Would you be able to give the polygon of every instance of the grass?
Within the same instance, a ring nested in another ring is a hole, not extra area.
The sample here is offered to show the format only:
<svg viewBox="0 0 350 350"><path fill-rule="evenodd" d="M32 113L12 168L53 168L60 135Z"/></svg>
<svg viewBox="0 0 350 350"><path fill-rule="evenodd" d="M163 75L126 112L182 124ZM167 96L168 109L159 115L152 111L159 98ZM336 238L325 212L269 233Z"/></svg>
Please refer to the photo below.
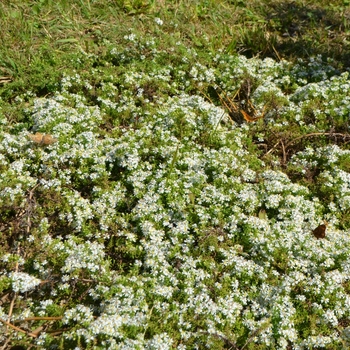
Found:
<svg viewBox="0 0 350 350"><path fill-rule="evenodd" d="M51 84L58 79L61 70L66 69L71 54L84 50L97 54L104 50L104 41L117 42L131 29L141 33L158 35L168 33L172 35L161 35L160 44L165 47L173 46L174 41L181 39L187 46L196 48L200 56L207 56L208 51L212 53L222 49L229 53L240 52L252 56L292 59L309 57L320 54L328 58L334 58L340 67L347 67L349 63L347 43L348 27L348 14L346 2L338 1L330 5L317 1L305 3L301 2L268 2L252 1L248 3L237 1L203 1L195 4L185 1L174 2L157 1L106 1L97 3L91 2L40 1L34 4L19 2L3 2L1 24L4 30L1 39L2 48L0 59L2 74L13 80L11 87L13 93L34 88L44 95L49 92ZM160 32L153 20L158 15L165 22Z"/></svg>
<svg viewBox="0 0 350 350"><path fill-rule="evenodd" d="M349 344L349 249L350 245L349 106L348 2L344 1L265 1L99 1L41 1L33 2L1 2L0 97L0 173L0 267L0 342L2 349L50 348L71 349L304 349L309 348L344 349ZM328 223L324 240L311 234L325 219ZM57 142L44 144L35 132L52 136Z"/></svg>

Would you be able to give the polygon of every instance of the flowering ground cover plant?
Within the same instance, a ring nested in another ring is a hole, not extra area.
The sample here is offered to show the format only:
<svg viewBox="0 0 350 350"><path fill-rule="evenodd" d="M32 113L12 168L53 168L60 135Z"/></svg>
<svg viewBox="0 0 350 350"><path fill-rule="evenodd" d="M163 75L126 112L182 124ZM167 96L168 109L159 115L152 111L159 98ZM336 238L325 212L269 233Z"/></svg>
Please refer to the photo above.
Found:
<svg viewBox="0 0 350 350"><path fill-rule="evenodd" d="M350 235L350 187L348 133L350 82L348 72L342 73L317 57L297 64L217 53L208 62L198 57L196 52L177 41L176 48L163 49L153 37L130 34L118 45L106 43L105 53L98 55L81 53L72 64L75 72L63 76L52 95L39 98L29 91L17 97L16 104L25 105L22 123L13 125L7 113L1 112L0 154L1 256L0 290L2 298L0 309L0 342L50 349L306 349L314 348L343 349L350 343ZM239 109L247 107L248 100L262 118L250 124L240 117ZM328 222L325 239L317 239L312 233L324 220ZM32 141L36 132L53 137L56 142ZM229 104L239 106L235 116Z"/></svg>

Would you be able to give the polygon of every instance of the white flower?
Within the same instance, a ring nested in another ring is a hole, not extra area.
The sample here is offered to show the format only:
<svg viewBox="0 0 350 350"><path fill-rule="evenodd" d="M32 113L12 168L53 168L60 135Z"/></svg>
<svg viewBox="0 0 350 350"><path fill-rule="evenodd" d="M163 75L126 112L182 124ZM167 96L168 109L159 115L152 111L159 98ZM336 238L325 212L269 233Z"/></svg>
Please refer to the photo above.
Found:
<svg viewBox="0 0 350 350"><path fill-rule="evenodd" d="M159 19L161 18L156 17L154 20L156 24L159 24L157 25L162 26L163 24L163 20Z"/></svg>

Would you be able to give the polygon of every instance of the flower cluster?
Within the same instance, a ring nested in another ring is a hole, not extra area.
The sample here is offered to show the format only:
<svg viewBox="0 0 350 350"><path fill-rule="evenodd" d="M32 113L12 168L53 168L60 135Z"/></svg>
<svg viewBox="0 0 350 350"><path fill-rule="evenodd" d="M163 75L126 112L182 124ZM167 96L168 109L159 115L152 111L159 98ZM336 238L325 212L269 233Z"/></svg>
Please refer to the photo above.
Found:
<svg viewBox="0 0 350 350"><path fill-rule="evenodd" d="M140 38L130 32L123 45L110 46L103 57L106 66L90 67L89 73L73 72L64 75L53 96L34 99L32 107L26 111L32 122L31 130L53 135L58 141L49 145L36 144L27 138L28 129L15 129L2 122L0 150L0 199L6 221L7 242L20 241L17 255L6 251L1 262L0 287L29 295L21 300L21 308L33 315L60 314L65 327L58 339L45 333L32 342L42 347L83 346L92 348L149 349L179 349L243 347L251 341L257 348L298 349L317 347L338 348L349 332L339 328L350 319L350 238L348 234L350 201L349 151L342 146L319 143L317 149L310 143L292 149L293 142L320 136L313 133L328 130L332 117L336 128L348 117L349 78L347 72L340 75L318 59L296 64L217 54L209 62L199 61L194 51L177 44L183 55L180 59L173 58L151 38ZM239 89L260 112L267 107L266 119L240 125L233 121L225 107L215 100L215 91L233 96ZM316 239L311 232L325 220L329 221L325 239ZM23 316L20 310L14 310L13 320ZM295 129L309 134L296 136ZM20 272L13 272L18 261ZM155 19L158 27L164 23L159 19ZM153 62L144 66L145 59Z"/></svg>

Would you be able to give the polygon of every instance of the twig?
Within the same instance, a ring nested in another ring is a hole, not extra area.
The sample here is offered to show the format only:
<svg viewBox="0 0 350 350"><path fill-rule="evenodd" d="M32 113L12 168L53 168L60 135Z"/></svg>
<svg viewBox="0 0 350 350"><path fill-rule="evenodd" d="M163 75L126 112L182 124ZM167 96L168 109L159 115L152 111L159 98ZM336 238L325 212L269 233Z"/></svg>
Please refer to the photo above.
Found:
<svg viewBox="0 0 350 350"><path fill-rule="evenodd" d="M319 136L337 136L350 139L350 134L346 134L329 132L314 132L316 133L312 133L300 136L284 144L281 138L267 153L265 153L263 157L267 156L268 155L274 151L277 147L280 142L282 146L283 157L283 161L285 164L286 160L286 149L291 145L301 139L310 137Z"/></svg>
<svg viewBox="0 0 350 350"><path fill-rule="evenodd" d="M24 333L34 338L37 338L40 334L44 328L42 327L37 328L36 330L31 332L23 330L22 328L18 327L11 323L4 320L0 319L0 323L1 322L7 326L7 328L9 327L19 332ZM37 321L44 320L53 321L60 320L64 317L63 316L51 317L47 317L43 316L45 317L30 317L23 319L15 321L13 322ZM2 347L1 350L5 350L6 348ZM57 332L57 329L56 331L53 332Z"/></svg>
<svg viewBox="0 0 350 350"><path fill-rule="evenodd" d="M8 320L10 320L12 315L13 311L14 304L17 296L17 293L15 292L10 304L8 315ZM20 241L18 244L17 250L17 254L20 255ZM15 267L15 272L18 272L18 268L19 264L17 260ZM8 326L6 329L7 332L8 328Z"/></svg>
<svg viewBox="0 0 350 350"><path fill-rule="evenodd" d="M304 135L298 137L293 140L292 140L286 144L286 148L290 146L293 143L303 138L311 137L316 136L339 136L345 138L349 138L350 140L350 135L348 134L337 133L329 132L319 132L317 133L312 133Z"/></svg>
<svg viewBox="0 0 350 350"><path fill-rule="evenodd" d="M27 228L26 230L28 235L29 235L31 226L31 207L29 207L34 194L34 190L39 186L39 183L37 183L29 192L29 198L27 200L28 205L27 212Z"/></svg>
<svg viewBox="0 0 350 350"><path fill-rule="evenodd" d="M283 165L287 164L286 163L286 155L285 146L283 140L280 140L282 148L283 156Z"/></svg>
<svg viewBox="0 0 350 350"><path fill-rule="evenodd" d="M274 45L272 43L272 48L277 57L279 61L283 61L282 60L276 49Z"/></svg>
<svg viewBox="0 0 350 350"><path fill-rule="evenodd" d="M24 333L32 337L36 338L38 337L37 335L26 331L16 326L15 326L9 322L5 321L0 318L0 322L1 322L9 327L19 332Z"/></svg>
<svg viewBox="0 0 350 350"><path fill-rule="evenodd" d="M30 317L19 320L17 322L31 321L38 320L60 320L64 317L63 316L51 317L47 316L39 317L32 316L34 317Z"/></svg>
<svg viewBox="0 0 350 350"><path fill-rule="evenodd" d="M8 337L5 342L3 346L2 345L1 350L6 350L7 349L7 345L10 343L11 339L11 337Z"/></svg>
<svg viewBox="0 0 350 350"><path fill-rule="evenodd" d="M276 147L277 147L280 142L280 140L266 153L265 154L263 157L264 157L273 152Z"/></svg>

